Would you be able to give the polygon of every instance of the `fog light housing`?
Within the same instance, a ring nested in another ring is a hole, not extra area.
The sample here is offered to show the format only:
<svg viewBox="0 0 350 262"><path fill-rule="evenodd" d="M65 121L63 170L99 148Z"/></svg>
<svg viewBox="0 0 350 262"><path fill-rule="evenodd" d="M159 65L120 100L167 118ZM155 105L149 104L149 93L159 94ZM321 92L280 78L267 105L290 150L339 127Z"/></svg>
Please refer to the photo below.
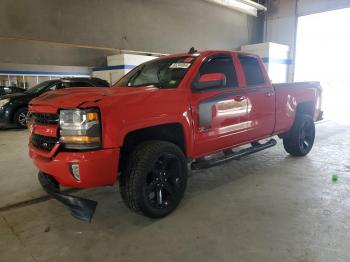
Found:
<svg viewBox="0 0 350 262"><path fill-rule="evenodd" d="M78 181L80 181L80 180L79 164L77 163L72 163L74 164L70 164L70 170L74 178Z"/></svg>

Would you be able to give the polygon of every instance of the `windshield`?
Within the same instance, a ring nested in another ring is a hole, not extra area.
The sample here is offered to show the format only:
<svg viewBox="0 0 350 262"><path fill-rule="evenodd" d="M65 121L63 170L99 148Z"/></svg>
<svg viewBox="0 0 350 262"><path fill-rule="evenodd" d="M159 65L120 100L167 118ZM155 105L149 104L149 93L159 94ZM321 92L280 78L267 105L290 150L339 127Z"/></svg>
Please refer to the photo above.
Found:
<svg viewBox="0 0 350 262"><path fill-rule="evenodd" d="M34 94L39 93L43 91L48 87L49 87L52 81L46 81L44 82L43 82L35 86L34 86L26 91L25 93L30 94Z"/></svg>
<svg viewBox="0 0 350 262"><path fill-rule="evenodd" d="M182 57L175 57L158 59L150 61L135 68L119 80L112 86L119 87L128 87L149 86L153 86L161 88L176 88L184 77L187 72L197 57L192 56L184 56Z"/></svg>

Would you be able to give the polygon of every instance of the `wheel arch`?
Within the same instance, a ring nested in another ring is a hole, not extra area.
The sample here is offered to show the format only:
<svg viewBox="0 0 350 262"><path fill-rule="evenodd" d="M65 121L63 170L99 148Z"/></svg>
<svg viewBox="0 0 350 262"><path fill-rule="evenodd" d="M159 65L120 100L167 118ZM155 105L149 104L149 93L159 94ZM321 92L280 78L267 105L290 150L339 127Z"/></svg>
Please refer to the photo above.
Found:
<svg viewBox="0 0 350 262"><path fill-rule="evenodd" d="M294 117L294 119L292 120L290 128L286 131L277 135L279 138L283 138L287 136L291 130L293 126L294 123L299 115L303 114L308 115L313 118L315 110L315 106L314 102L310 101L305 101L297 104L296 107Z"/></svg>
<svg viewBox="0 0 350 262"><path fill-rule="evenodd" d="M14 124L15 120L14 118L18 110L23 109L21 108L25 108L28 109L28 105L21 104L19 105L15 105L17 106L13 107L9 116L9 119L12 124L13 122Z"/></svg>
<svg viewBox="0 0 350 262"><path fill-rule="evenodd" d="M186 150L187 152L186 146L184 129L180 123L168 123L166 124L162 124L143 128L134 130L127 133L124 138L122 146L122 149L129 148L133 148L139 144L145 141L150 140L161 140L171 142L175 144L181 148L186 156Z"/></svg>
<svg viewBox="0 0 350 262"><path fill-rule="evenodd" d="M306 101L304 102L298 103L296 109L296 115L299 114L304 114L308 115L312 117L314 116L315 106L314 102L310 101ZM296 119L296 116L295 117ZM294 120L295 122L295 119Z"/></svg>
<svg viewBox="0 0 350 262"><path fill-rule="evenodd" d="M184 153L186 157L188 150L187 148L184 128L181 123L173 122L174 123L169 123L152 126L147 127L134 130L130 131L125 135L121 146L119 166L119 170L122 170L128 156L137 146L143 142L151 140L158 140L167 141L176 144Z"/></svg>

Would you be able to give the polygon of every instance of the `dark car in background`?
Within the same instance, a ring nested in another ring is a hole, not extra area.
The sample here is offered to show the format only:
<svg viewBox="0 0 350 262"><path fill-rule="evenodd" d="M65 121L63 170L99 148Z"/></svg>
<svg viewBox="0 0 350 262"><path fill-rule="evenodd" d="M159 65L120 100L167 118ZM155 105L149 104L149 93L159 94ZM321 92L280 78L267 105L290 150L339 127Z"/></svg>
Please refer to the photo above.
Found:
<svg viewBox="0 0 350 262"><path fill-rule="evenodd" d="M4 95L16 93L22 93L26 91L25 89L19 87L13 86L0 86L0 97Z"/></svg>
<svg viewBox="0 0 350 262"><path fill-rule="evenodd" d="M108 82L104 80L97 78L62 78L60 79L50 80L41 83L29 89L22 93L17 93L0 96L0 122L9 123L15 123L18 127L22 128L26 128L27 124L28 105L31 100L35 98L48 91L57 90L66 88L93 87L108 87L110 86Z"/></svg>

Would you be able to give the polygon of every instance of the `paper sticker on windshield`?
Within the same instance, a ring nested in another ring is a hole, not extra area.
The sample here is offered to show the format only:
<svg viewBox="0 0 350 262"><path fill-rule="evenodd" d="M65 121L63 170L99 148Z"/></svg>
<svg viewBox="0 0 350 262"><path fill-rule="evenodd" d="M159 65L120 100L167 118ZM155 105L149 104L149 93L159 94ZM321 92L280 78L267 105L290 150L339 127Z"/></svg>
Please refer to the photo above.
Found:
<svg viewBox="0 0 350 262"><path fill-rule="evenodd" d="M191 63L174 63L172 64L171 64L169 68L170 68L177 69L175 68L182 69L186 69L190 67L191 65Z"/></svg>
<svg viewBox="0 0 350 262"><path fill-rule="evenodd" d="M188 63L193 61L195 59L192 57L189 57L185 58L183 62L184 62Z"/></svg>

